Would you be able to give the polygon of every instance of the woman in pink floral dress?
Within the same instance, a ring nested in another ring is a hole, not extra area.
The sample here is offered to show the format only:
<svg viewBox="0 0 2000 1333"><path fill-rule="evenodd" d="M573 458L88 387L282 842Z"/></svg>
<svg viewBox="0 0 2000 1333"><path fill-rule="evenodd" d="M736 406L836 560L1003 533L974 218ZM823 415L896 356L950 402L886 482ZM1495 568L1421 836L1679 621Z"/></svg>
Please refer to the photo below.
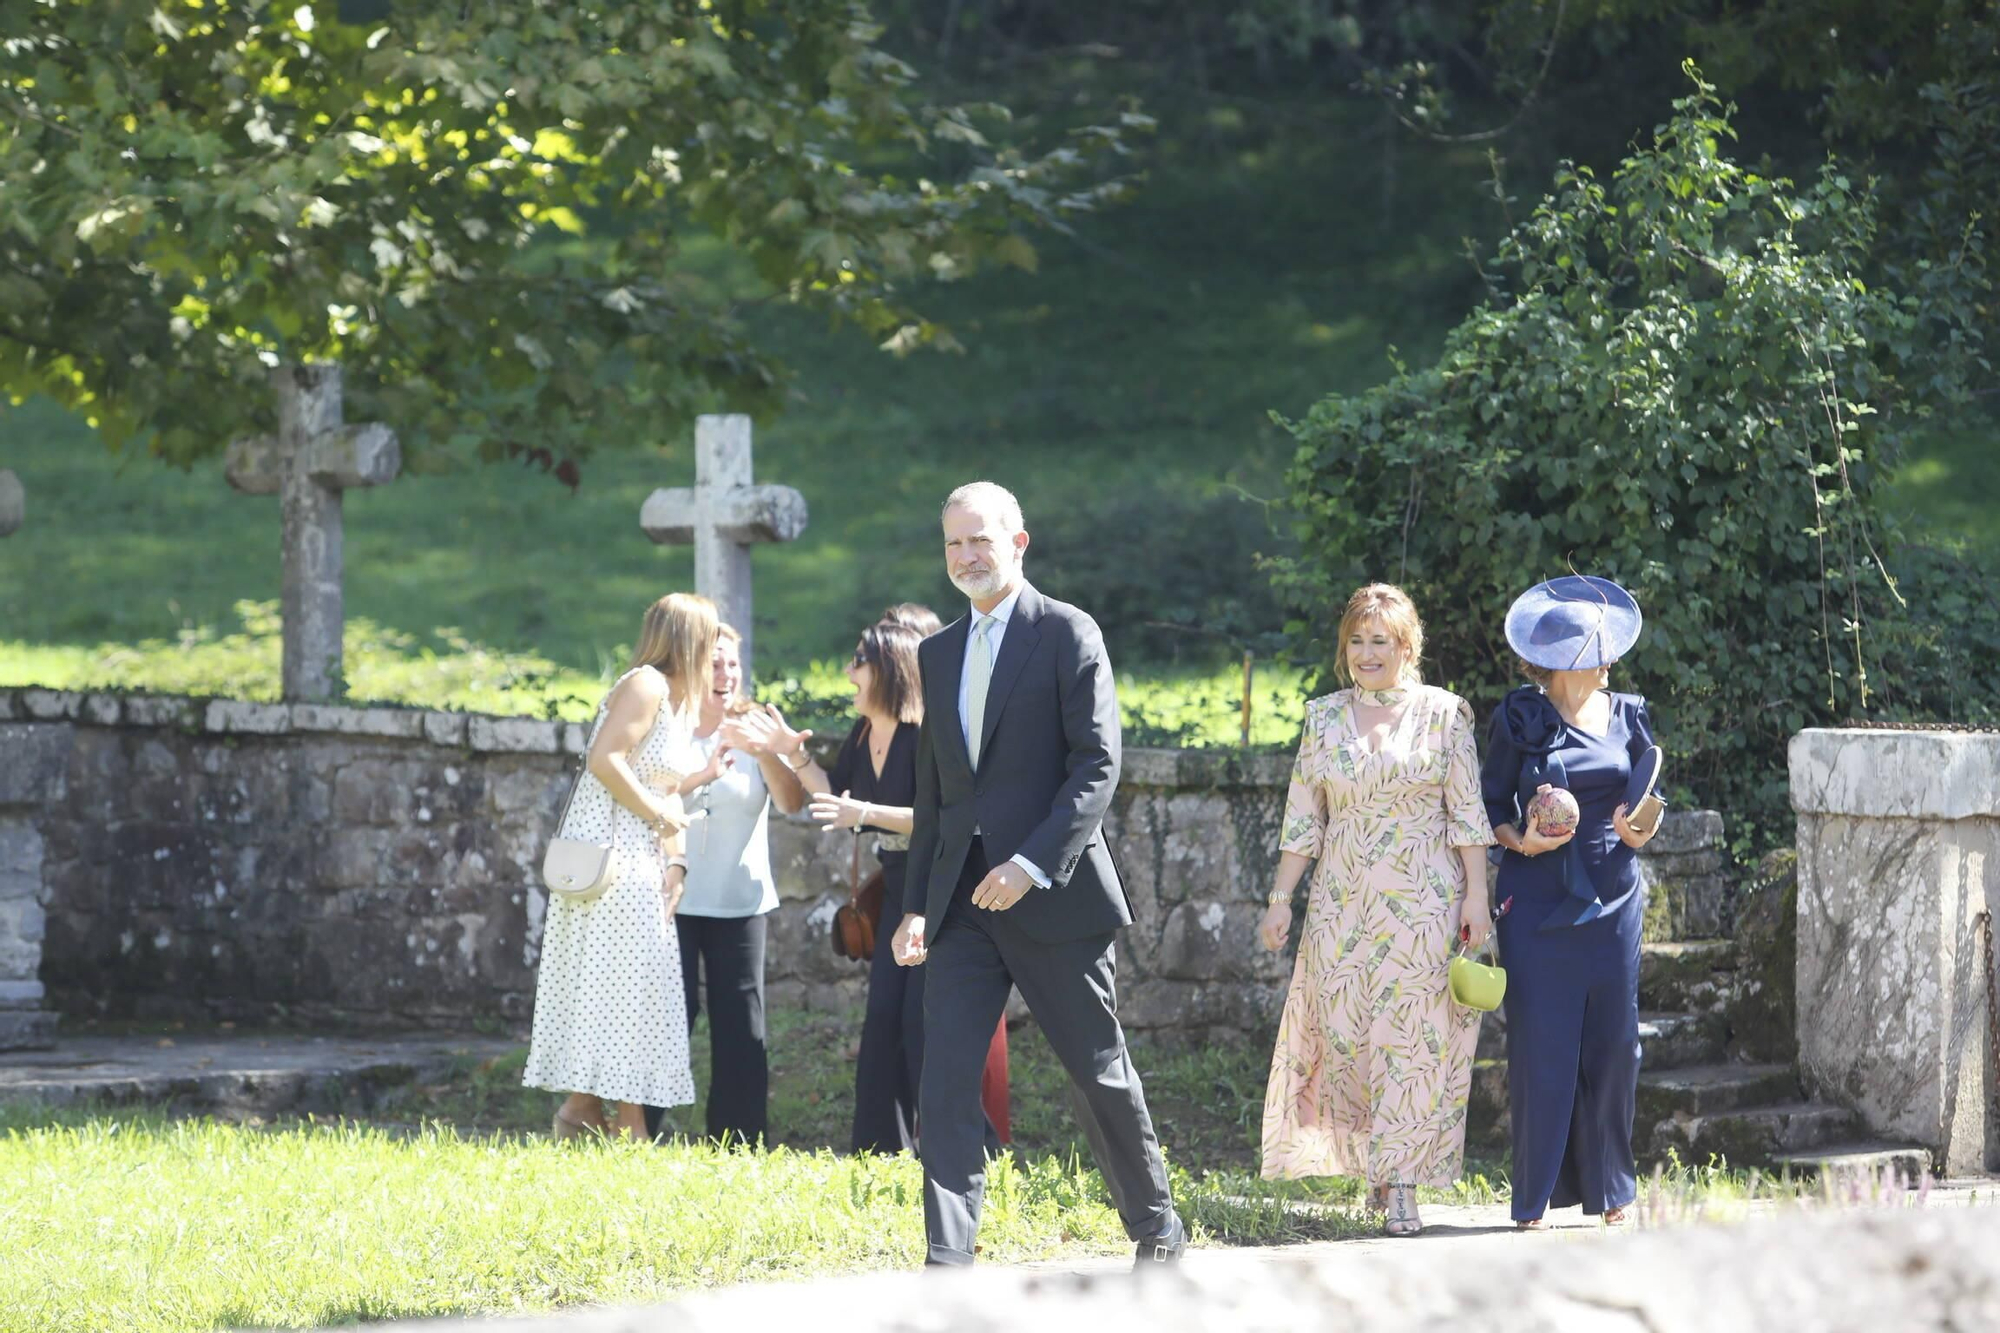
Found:
<svg viewBox="0 0 2000 1333"><path fill-rule="evenodd" d="M1457 695L1419 683L1422 626L1409 597L1393 586L1373 583L1355 592L1340 623L1338 670L1353 686L1310 702L1281 832L1280 863L1258 934L1267 949L1283 949L1290 928L1293 892L1315 862L1294 975L1281 1018L1262 1120L1264 1177L1363 1176L1392 1236L1420 1231L1414 1189L1453 1182L1462 1172L1466 1109L1480 1013L1457 1005L1448 992L1448 964L1461 930L1476 948L1491 930L1484 849L1494 840L1481 797L1471 710Z"/></svg>

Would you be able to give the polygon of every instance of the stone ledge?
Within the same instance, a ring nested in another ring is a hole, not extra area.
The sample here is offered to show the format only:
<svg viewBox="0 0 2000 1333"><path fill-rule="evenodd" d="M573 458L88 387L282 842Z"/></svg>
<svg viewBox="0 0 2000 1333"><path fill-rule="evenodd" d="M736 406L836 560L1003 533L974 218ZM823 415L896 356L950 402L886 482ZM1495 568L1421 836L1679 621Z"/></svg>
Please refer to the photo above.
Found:
<svg viewBox="0 0 2000 1333"><path fill-rule="evenodd" d="M420 711L379 706L369 707L302 703L291 705L292 729L299 731L406 739L424 738L426 714Z"/></svg>
<svg viewBox="0 0 2000 1333"><path fill-rule="evenodd" d="M93 692L83 696L77 714L77 720L83 723L106 726L116 725L121 715L120 699L116 695L104 692Z"/></svg>
<svg viewBox="0 0 2000 1333"><path fill-rule="evenodd" d="M1794 736L1789 745L1790 797L1796 813L1858 817L1951 820L1993 815L2000 810L2000 734L1844 729L1809 729Z"/></svg>
<svg viewBox="0 0 2000 1333"><path fill-rule="evenodd" d="M553 753L559 750L561 724L536 719L491 717L483 715L469 715L467 721L467 737L470 748L477 752L510 753Z"/></svg>
<svg viewBox="0 0 2000 1333"><path fill-rule="evenodd" d="M122 701L123 722L127 725L149 727L165 727L191 729L199 725L200 715L196 702L188 697L136 695L124 697Z"/></svg>
<svg viewBox="0 0 2000 1333"><path fill-rule="evenodd" d="M1141 747L1124 750L1122 758L1121 783L1136 786L1173 788L1187 790L1238 788L1263 788L1283 790L1289 780L1295 757L1288 754L1223 750L1181 750Z"/></svg>
<svg viewBox="0 0 2000 1333"><path fill-rule="evenodd" d="M284 734L292 729L290 711L288 705L217 699L207 702L203 715L203 729L214 733L272 735Z"/></svg>
<svg viewBox="0 0 2000 1333"><path fill-rule="evenodd" d="M81 709L83 694L71 691L61 691L42 688L28 688L20 690L16 697L22 715L32 720L55 721L74 720Z"/></svg>

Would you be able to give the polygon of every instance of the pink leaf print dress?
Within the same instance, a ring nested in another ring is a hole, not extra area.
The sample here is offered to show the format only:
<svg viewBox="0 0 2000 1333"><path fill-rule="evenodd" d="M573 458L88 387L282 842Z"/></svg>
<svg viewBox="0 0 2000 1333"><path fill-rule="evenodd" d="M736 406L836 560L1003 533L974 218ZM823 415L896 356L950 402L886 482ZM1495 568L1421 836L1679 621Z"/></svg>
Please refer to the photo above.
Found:
<svg viewBox="0 0 2000 1333"><path fill-rule="evenodd" d="M1471 711L1465 701L1440 688L1417 685L1369 699L1384 704L1406 694L1404 709L1378 752L1370 752L1356 726L1351 688L1310 702L1281 832L1280 850L1315 858L1294 976L1283 1010L1267 1088L1262 1130L1262 1174L1267 1178L1353 1175L1373 1183L1448 1185L1462 1173L1467 1101L1480 1014L1451 1000L1447 973L1465 871L1457 849L1494 842L1481 797Z"/></svg>

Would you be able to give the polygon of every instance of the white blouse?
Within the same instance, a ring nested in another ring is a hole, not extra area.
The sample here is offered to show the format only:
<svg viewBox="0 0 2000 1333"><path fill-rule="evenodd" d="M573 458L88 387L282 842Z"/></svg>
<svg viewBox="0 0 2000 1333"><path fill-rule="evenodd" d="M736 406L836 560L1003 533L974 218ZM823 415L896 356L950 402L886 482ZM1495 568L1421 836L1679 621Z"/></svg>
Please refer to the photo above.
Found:
<svg viewBox="0 0 2000 1333"><path fill-rule="evenodd" d="M743 918L773 911L779 905L770 863L768 828L771 801L756 758L738 751L731 754L729 767L713 782L688 794L683 800L691 820L686 836L688 867L685 890L679 909L685 915L718 918ZM693 738L705 764L717 748L718 736Z"/></svg>

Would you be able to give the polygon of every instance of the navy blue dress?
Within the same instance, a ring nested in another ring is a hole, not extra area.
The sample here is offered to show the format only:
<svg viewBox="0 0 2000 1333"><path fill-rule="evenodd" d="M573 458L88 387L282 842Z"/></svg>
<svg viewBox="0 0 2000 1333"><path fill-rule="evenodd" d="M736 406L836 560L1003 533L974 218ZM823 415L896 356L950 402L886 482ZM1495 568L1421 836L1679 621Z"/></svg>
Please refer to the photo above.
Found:
<svg viewBox="0 0 2000 1333"><path fill-rule="evenodd" d="M1490 821L1525 831L1525 807L1542 782L1568 789L1581 809L1577 833L1563 848L1534 857L1504 852L1492 900L1513 903L1498 925L1501 962L1509 974L1505 1002L1512 1137L1512 1214L1517 1221L1540 1218L1547 1208L1581 1205L1587 1215L1631 1205L1637 1194L1632 1135L1639 1057L1637 987L1645 894L1636 852L1621 841L1612 822L1637 758L1654 742L1645 702L1638 696L1612 693L1610 722L1602 736L1568 725L1541 690L1527 686L1509 693L1494 714L1482 774L1482 793Z"/></svg>

